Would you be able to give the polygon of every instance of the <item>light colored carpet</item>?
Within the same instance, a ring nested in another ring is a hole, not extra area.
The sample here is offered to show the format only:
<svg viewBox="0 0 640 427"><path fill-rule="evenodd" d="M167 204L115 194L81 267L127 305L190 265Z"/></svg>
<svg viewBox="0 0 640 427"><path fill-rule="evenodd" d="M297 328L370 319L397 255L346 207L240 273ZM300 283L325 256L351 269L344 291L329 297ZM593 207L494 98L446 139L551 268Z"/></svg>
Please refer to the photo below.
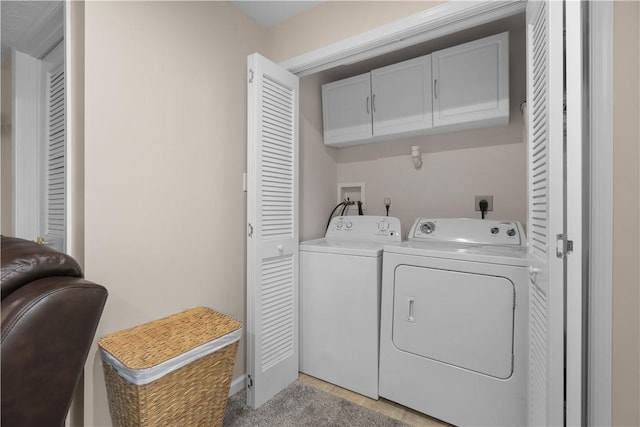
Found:
<svg viewBox="0 0 640 427"><path fill-rule="evenodd" d="M259 408L254 410L246 406L246 395L245 391L240 392L229 398L222 427L266 427L270 426L295 427L303 426L386 427L407 427L408 425L386 416L296 381Z"/></svg>

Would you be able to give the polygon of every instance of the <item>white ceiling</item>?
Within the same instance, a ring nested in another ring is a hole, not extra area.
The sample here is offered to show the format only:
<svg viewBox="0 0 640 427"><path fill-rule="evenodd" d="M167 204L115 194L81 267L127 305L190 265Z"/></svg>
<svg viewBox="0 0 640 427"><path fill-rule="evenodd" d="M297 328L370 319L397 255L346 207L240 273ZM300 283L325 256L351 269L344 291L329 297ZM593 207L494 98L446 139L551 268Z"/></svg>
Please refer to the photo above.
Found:
<svg viewBox="0 0 640 427"><path fill-rule="evenodd" d="M308 10L314 7L324 0L275 1L267 0L257 1L235 0L231 0L234 5L264 28L268 28L278 24L292 17Z"/></svg>
<svg viewBox="0 0 640 427"><path fill-rule="evenodd" d="M1 34L2 58L12 48L35 57L40 57L53 47L63 36L64 15L63 2L59 0L55 1L12 1L2 0L0 6L1 18L0 22Z"/></svg>

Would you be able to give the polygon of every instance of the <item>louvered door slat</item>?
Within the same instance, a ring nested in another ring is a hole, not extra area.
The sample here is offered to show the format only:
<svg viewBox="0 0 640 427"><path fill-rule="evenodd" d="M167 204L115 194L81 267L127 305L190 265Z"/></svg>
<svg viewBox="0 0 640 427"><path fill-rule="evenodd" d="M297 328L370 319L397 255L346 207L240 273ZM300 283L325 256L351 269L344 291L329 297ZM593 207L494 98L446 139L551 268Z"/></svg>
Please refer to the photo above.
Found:
<svg viewBox="0 0 640 427"><path fill-rule="evenodd" d="M532 186L532 199L530 205L535 205L539 211L546 211L547 197L547 181L548 177L547 164L547 143L548 145L546 94L547 87L546 72L546 54L547 50L546 31L546 4L542 2L533 29L533 43L531 55L534 59L532 66L534 92L529 107L533 110L532 121L529 125L532 130L530 137L530 157L529 162L534 166L530 173L529 181ZM529 217L530 232L535 236L530 243L533 254L539 256L546 256L547 234L546 218L537 215Z"/></svg>
<svg viewBox="0 0 640 427"><path fill-rule="evenodd" d="M64 70L61 68L48 74L47 97L47 137L48 141L47 148L47 178L45 182L46 190L46 211L45 232L46 240L58 239L63 242L66 230L66 148L65 85Z"/></svg>
<svg viewBox="0 0 640 427"><path fill-rule="evenodd" d="M298 266L297 183L298 135L298 78L257 54L249 55L249 72L248 103L249 117L247 218L249 222L247 281L248 372L254 385L246 390L249 406L258 407L297 378L298 372L297 306Z"/></svg>
<svg viewBox="0 0 640 427"><path fill-rule="evenodd" d="M530 330L529 334L530 348L529 366L530 371L529 382L529 416L530 425L539 425L543 419L546 423L547 407L547 382L548 372L547 367L549 355L548 353L547 306L547 301L545 293L533 283L531 283L529 296L530 300L529 308L530 314Z"/></svg>
<svg viewBox="0 0 640 427"><path fill-rule="evenodd" d="M529 54L532 59L529 64L532 81L529 102L530 115L529 152L529 242L531 253L542 260L548 255L548 227L546 214L548 199L547 189L548 171L547 151L548 153L547 63L546 58L548 53L547 38L546 4L542 2L535 18L533 27L530 31L530 39ZM529 371L529 425L545 425L547 416L548 337L547 324L548 311L546 295L532 280L530 284L529 301L529 340L530 344Z"/></svg>
<svg viewBox="0 0 640 427"><path fill-rule="evenodd" d="M290 357L293 353L293 297L292 257L282 259L264 261L263 271L267 270L267 274L273 279L267 282L268 288L263 288L262 305L262 315L263 319L262 342L263 350L262 369L266 370L286 357ZM281 267L280 274L274 277L268 273L268 268Z"/></svg>
<svg viewBox="0 0 640 427"><path fill-rule="evenodd" d="M294 95L293 91L265 77L262 107L263 119L263 130L267 136L262 141L262 173L268 176L278 176L277 180L263 181L262 188L263 198L261 224L261 229L264 237L274 239L286 238L293 236L293 204L275 207L270 203L276 200L287 201L292 201L294 188L293 175L293 142L294 126L291 106Z"/></svg>
<svg viewBox="0 0 640 427"><path fill-rule="evenodd" d="M528 240L532 266L529 288L529 386L528 395L529 425L558 425L563 423L564 381L563 375L564 361L563 335L564 327L563 266L555 254L555 236L562 232L562 219L564 215L563 185L563 172L562 98L564 69L563 50L563 2L545 1L527 2L527 66L528 82L527 95L528 155Z"/></svg>

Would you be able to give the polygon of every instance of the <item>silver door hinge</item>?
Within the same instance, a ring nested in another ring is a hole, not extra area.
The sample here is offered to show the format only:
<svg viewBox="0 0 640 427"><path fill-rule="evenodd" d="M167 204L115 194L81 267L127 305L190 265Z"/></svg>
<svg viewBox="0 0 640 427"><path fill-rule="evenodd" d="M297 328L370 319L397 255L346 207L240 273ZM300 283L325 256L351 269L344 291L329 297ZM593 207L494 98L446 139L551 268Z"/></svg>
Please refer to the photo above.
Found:
<svg viewBox="0 0 640 427"><path fill-rule="evenodd" d="M251 238L252 238L253 232L253 227L251 223L248 223L248 237Z"/></svg>
<svg viewBox="0 0 640 427"><path fill-rule="evenodd" d="M248 375L247 380L247 387L250 389L254 388L253 387L253 380L251 376L252 375Z"/></svg>
<svg viewBox="0 0 640 427"><path fill-rule="evenodd" d="M249 83L252 83L254 78L254 71L251 69L249 69L249 80L248 78Z"/></svg>
<svg viewBox="0 0 640 427"><path fill-rule="evenodd" d="M566 235L562 234L557 234L556 248L556 252L557 258L564 258L569 254L573 252L573 241L567 239Z"/></svg>

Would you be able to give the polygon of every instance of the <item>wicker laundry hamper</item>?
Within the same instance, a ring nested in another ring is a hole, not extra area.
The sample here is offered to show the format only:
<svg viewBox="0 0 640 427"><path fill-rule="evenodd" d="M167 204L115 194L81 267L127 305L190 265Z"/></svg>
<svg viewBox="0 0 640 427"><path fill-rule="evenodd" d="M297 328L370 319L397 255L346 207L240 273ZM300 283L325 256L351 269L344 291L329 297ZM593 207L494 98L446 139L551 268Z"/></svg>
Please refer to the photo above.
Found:
<svg viewBox="0 0 640 427"><path fill-rule="evenodd" d="M109 335L99 340L112 421L117 426L221 426L223 421L238 344L242 330L242 324L234 319L204 307L198 307Z"/></svg>

